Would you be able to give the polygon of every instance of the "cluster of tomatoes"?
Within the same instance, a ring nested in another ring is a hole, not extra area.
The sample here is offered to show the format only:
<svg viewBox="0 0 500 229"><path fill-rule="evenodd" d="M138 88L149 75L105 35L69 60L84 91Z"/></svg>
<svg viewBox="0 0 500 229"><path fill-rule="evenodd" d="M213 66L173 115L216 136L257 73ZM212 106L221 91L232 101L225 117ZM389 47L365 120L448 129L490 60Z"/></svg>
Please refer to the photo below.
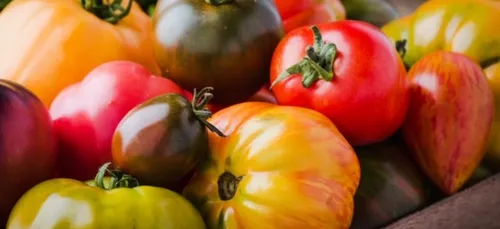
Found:
<svg viewBox="0 0 500 229"><path fill-rule="evenodd" d="M484 156L494 118L493 92L479 61L467 53L433 50L416 52L416 35L407 32L421 14L393 21L382 29L363 21L347 19L341 1L161 0L156 3L151 19L135 1L107 1L13 0L0 14L0 70L0 173L6 174L0 199L0 223L6 223L8 229L23 228L200 228L349 228L354 214L355 195L363 175L355 149L386 141L400 130L416 163L445 194L453 194L463 186ZM436 0L420 6L419 11L465 7L472 0L456 1ZM495 6L500 13L500 5L478 0L477 8Z"/></svg>

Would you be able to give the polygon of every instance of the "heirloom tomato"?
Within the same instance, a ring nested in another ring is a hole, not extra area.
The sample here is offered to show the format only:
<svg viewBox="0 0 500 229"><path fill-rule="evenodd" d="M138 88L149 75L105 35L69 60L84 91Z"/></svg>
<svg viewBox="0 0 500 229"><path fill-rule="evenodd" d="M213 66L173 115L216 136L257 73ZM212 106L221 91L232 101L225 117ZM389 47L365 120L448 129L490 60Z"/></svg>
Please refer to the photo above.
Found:
<svg viewBox="0 0 500 229"><path fill-rule="evenodd" d="M480 164L484 156L494 116L494 98L485 76L480 66L471 59L462 54L445 51L437 51L426 55L413 66L408 74L411 84L411 100L408 113L402 131L405 140L416 161L423 170L445 194L451 195L458 191L472 175L474 171Z"/></svg>
<svg viewBox="0 0 500 229"><path fill-rule="evenodd" d="M276 4L284 25L285 32L289 32L294 29L302 26L306 26L330 22L333 21L345 19L345 10L340 0L298 0L294 1L288 0L274 0Z"/></svg>
<svg viewBox="0 0 500 229"><path fill-rule="evenodd" d="M182 95L175 93L167 93L153 98L133 108L121 121L115 131L112 144L112 154L114 164L124 171L140 180L144 184L165 187L175 187L189 174L200 161L205 159L209 149L206 129L216 132L220 136L224 135L205 120L210 117L212 113L204 107L212 97L212 88L205 88L198 92L195 91L192 104Z"/></svg>
<svg viewBox="0 0 500 229"><path fill-rule="evenodd" d="M422 172L411 156L410 152L404 142L396 138L392 138L386 141L355 149L359 159L362 175L358 189L354 198L355 202L355 211L350 229L370 229L381 228L405 216L429 205L434 201L433 191L435 191L433 185Z"/></svg>
<svg viewBox="0 0 500 229"><path fill-rule="evenodd" d="M101 228L114 229L206 229L202 217L188 201L179 194L164 188L149 186L139 186L136 179L120 171L108 169L109 164L107 162L100 170L94 181L85 183L76 180L61 178L46 181L37 185L27 192L17 203L10 215L7 229L35 228L40 229L94 229ZM104 177L106 172L110 173L112 177Z"/></svg>
<svg viewBox="0 0 500 229"><path fill-rule="evenodd" d="M1 193L0 198L0 227L5 228L7 217L12 208L23 193L38 183L51 178L54 176L56 160L56 139L49 113L41 101L25 88L18 84L4 80L0 80L0 173L2 177L0 184Z"/></svg>
<svg viewBox="0 0 500 229"><path fill-rule="evenodd" d="M406 39L404 62L410 67L426 55L432 52L440 50L450 51L464 54L476 61L485 71L495 98L496 110L500 110L500 71L496 70L500 68L500 30L495 28L500 28L500 1L486 0L435 0L425 2L411 15L394 21L381 28L393 41ZM487 158L489 162L500 166L500 112L497 112L493 125L493 130L490 136Z"/></svg>
<svg viewBox="0 0 500 229"><path fill-rule="evenodd" d="M393 43L373 25L359 21L344 20L312 27L303 27L293 31L285 36L278 46L274 54L270 73L272 90L279 104L306 107L320 112L330 118L341 132L352 145L365 145L381 141L392 135L401 125L406 114L409 98L409 89L404 66Z"/></svg>
<svg viewBox="0 0 500 229"><path fill-rule="evenodd" d="M164 75L189 91L195 88L214 87L214 103L221 105L228 105L244 101L256 93L266 81L273 51L283 35L282 22L273 1L268 0L159 0L153 18L153 25L154 33L153 40L154 52Z"/></svg>
<svg viewBox="0 0 500 229"><path fill-rule="evenodd" d="M278 106L273 104L258 102L245 102L224 109L216 113L208 120L228 137L223 138L209 131L210 153L209 158L201 164L183 193L202 213L208 228L221 228L298 229L349 228L353 212L353 197L360 179L360 168L355 152L331 121L323 115L313 110L297 107Z"/></svg>
<svg viewBox="0 0 500 229"><path fill-rule="evenodd" d="M144 101L165 93L174 93L183 94L184 90L168 79L152 75L147 69L136 63L127 61L114 61L100 65L87 75L83 81L72 85L63 90L55 99L50 109L56 132L59 138L59 170L60 176L82 180L90 179L102 163L112 160L111 146L113 134L121 119L133 108Z"/></svg>
<svg viewBox="0 0 500 229"><path fill-rule="evenodd" d="M120 1L74 0L16 0L9 4L0 15L0 77L6 79L17 82L25 86L44 102L45 106L50 106L57 94L67 86L80 81L94 68L103 63L114 60L129 60L137 62L145 66L154 73L159 74L159 69L155 61L151 45L151 19L131 0L122 1L127 6L120 6ZM116 10L119 6L123 10Z"/></svg>

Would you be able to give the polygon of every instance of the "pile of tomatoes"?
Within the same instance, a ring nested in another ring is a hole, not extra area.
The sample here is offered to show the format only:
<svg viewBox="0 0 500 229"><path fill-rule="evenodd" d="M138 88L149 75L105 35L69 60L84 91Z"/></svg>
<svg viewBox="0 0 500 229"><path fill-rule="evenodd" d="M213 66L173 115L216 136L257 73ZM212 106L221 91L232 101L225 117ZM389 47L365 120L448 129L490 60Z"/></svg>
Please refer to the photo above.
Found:
<svg viewBox="0 0 500 229"><path fill-rule="evenodd" d="M425 190L430 187L442 197L453 194L467 186L487 152L490 165L500 164L494 101L500 88L500 33L486 29L499 24L500 3L493 0L435 0L424 3L411 15L399 19L395 11L381 10L380 17L350 17L366 10L353 9L364 1L314 0L161 0L157 1L41 0L12 0L0 13L0 172L2 176L0 202L0 224L8 229L27 228L148 228L202 229L208 228L258 229L299 228L375 228L389 223L435 201Z"/></svg>

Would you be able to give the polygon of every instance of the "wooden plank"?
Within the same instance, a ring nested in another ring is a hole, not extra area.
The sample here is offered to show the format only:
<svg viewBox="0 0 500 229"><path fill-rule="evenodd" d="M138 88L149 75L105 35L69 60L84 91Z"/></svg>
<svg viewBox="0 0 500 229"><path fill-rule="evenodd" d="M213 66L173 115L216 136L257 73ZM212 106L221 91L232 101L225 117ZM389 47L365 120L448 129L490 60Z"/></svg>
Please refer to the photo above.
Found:
<svg viewBox="0 0 500 229"><path fill-rule="evenodd" d="M444 228L451 229L496 229L500 228L500 173L470 188L458 193L424 209L398 221L393 224L385 228L389 229L440 229Z"/></svg>

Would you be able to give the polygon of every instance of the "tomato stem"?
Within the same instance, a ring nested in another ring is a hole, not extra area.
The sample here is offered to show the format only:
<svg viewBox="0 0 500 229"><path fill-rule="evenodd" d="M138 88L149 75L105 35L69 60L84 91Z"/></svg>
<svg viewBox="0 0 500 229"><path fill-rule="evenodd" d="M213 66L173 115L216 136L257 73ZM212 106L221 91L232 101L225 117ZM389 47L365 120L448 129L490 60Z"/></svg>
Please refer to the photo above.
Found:
<svg viewBox="0 0 500 229"><path fill-rule="evenodd" d="M109 190L117 188L132 188L138 186L139 186L139 184L138 180L131 176L125 173L118 169L110 169L111 163L112 162L108 162L103 165L99 169L94 181L95 181L96 188L97 187L107 190ZM104 178L108 173L111 177L111 181L110 183L107 188L104 183Z"/></svg>
<svg viewBox="0 0 500 229"><path fill-rule="evenodd" d="M198 93L196 89L194 89L192 103L193 111L200 121L211 131L215 133L219 136L221 137L225 137L227 136L223 133L216 127L206 120L212 116L212 114L210 110L206 108L206 106L213 97L212 93L213 89L212 87L206 87L199 91Z"/></svg>
<svg viewBox="0 0 500 229"><path fill-rule="evenodd" d="M82 5L84 9L92 13L98 17L112 24L116 24L130 13L132 6L133 0L127 0L128 2L125 8L121 5L123 0L114 0L110 3L106 3L102 0L80 0Z"/></svg>
<svg viewBox="0 0 500 229"><path fill-rule="evenodd" d="M205 0L206 3L212 5L216 5L214 6L225 4L234 2L234 0Z"/></svg>
<svg viewBox="0 0 500 229"><path fill-rule="evenodd" d="M225 172L219 176L218 181L218 188L219 196L221 200L226 201L232 199L236 193L239 183L242 179L244 177L237 177L233 174L229 172Z"/></svg>
<svg viewBox="0 0 500 229"><path fill-rule="evenodd" d="M281 82L292 75L298 74L302 75L302 85L307 88L311 86L319 79L330 81L334 79L334 62L337 55L337 48L335 44L324 42L320 31L315 25L310 29L312 29L314 37L314 44L306 48L306 56L298 63L288 68L278 76L278 77L271 85L270 90L278 83Z"/></svg>
<svg viewBox="0 0 500 229"><path fill-rule="evenodd" d="M13 0L0 0L0 13L9 3Z"/></svg>

